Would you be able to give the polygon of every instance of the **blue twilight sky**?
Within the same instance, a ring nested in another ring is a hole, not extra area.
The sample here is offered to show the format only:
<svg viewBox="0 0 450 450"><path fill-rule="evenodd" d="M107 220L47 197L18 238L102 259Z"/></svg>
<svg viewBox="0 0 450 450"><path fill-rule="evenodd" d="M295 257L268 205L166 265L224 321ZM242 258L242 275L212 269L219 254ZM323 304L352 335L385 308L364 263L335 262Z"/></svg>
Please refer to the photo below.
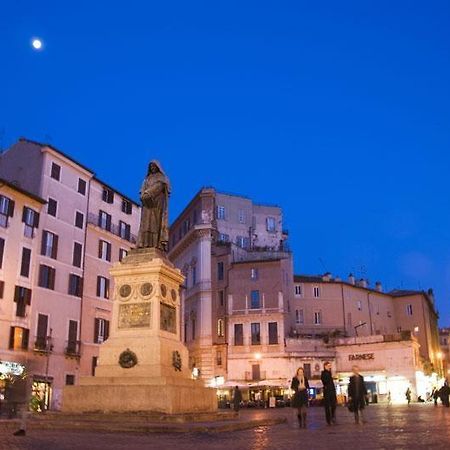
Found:
<svg viewBox="0 0 450 450"><path fill-rule="evenodd" d="M97 172L98 177L136 200L149 158L160 159L173 184L171 215L173 220L202 185L213 185L219 190L246 195L259 202L276 203L283 207L285 227L289 229L297 274L331 272L346 278L349 272L382 282L385 288L435 289L442 325L450 325L450 228L449 189L450 157L450 5L449 1L360 1L170 1L32 1L14 0L0 4L0 146L6 148L21 136L51 143ZM33 51L29 41L36 35L44 40L44 51Z"/></svg>

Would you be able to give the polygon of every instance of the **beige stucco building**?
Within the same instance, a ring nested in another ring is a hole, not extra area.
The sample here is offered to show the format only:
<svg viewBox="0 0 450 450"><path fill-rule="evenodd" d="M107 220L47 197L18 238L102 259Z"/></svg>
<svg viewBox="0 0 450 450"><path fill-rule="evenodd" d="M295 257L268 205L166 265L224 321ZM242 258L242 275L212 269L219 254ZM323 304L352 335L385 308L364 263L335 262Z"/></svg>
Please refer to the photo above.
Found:
<svg viewBox="0 0 450 450"><path fill-rule="evenodd" d="M109 268L124 255L135 242L140 214L138 205L97 178L94 172L52 146L24 139L20 140L0 156L0 176L11 184L2 187L18 205L27 201L31 209L40 212L39 220L33 220L33 214L24 215L21 223L21 209L10 219L18 222L19 227L0 227L6 250L10 256L4 270L0 270L0 280L5 286L0 315L3 324L0 339L1 358L24 363L32 381L35 394L45 398L46 407L58 409L62 388L66 384L76 384L80 375L90 375L95 365L99 344L107 338L111 306L110 293L113 287L109 279ZM14 313L14 296L11 289L15 284L30 290L31 300L26 307L26 317ZM17 278L18 262L22 248L31 248L30 273L28 278ZM19 333L19 329L29 338L18 344ZM14 330L14 341L10 339L6 330Z"/></svg>

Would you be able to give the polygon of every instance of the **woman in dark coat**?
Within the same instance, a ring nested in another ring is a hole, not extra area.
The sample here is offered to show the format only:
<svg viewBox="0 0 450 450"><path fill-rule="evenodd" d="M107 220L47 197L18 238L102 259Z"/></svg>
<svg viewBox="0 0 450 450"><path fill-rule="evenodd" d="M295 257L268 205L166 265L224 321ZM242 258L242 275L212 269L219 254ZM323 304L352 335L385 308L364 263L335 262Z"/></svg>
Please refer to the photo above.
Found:
<svg viewBox="0 0 450 450"><path fill-rule="evenodd" d="M292 378L291 389L295 392L293 397L291 401L291 407L297 408L298 412L297 417L301 428L306 428L306 407L308 406L309 394L308 396L309 385L308 381L305 375L302 366L297 369L296 375Z"/></svg>
<svg viewBox="0 0 450 450"><path fill-rule="evenodd" d="M356 365L352 367L353 374L350 378L350 382L348 388L348 399L350 410L354 412L355 419L355 423L358 424L359 423L359 419L361 416L362 423L365 423L363 412L366 402L367 391L365 385L363 377L359 373L359 369Z"/></svg>

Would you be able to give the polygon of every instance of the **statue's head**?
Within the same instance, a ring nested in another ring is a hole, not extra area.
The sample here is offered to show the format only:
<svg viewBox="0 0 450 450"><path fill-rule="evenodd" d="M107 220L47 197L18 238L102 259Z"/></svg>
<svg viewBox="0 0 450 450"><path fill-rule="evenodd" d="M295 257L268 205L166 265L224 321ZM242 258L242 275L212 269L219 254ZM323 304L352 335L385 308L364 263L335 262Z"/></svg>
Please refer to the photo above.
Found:
<svg viewBox="0 0 450 450"><path fill-rule="evenodd" d="M154 174L162 171L158 162L153 160L153 161L150 162L148 168L148 174Z"/></svg>

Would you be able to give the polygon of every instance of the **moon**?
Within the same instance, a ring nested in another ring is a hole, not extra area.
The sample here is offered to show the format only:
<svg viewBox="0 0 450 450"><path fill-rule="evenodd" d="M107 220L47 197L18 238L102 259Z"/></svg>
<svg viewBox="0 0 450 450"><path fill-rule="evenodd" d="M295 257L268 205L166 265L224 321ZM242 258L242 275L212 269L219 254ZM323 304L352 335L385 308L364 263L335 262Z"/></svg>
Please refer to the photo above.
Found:
<svg viewBox="0 0 450 450"><path fill-rule="evenodd" d="M43 46L42 40L38 38L33 38L31 43L33 48L36 50L41 50Z"/></svg>

